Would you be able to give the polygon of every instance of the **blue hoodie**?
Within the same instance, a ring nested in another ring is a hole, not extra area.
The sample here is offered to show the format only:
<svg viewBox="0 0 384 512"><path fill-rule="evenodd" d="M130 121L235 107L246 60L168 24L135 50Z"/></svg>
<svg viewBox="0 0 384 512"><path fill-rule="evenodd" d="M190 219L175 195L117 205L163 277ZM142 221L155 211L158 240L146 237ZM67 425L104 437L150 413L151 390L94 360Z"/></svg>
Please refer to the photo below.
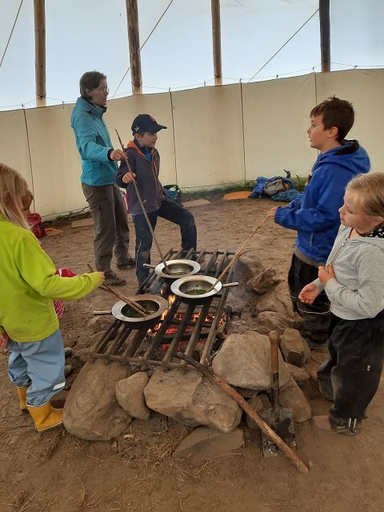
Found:
<svg viewBox="0 0 384 512"><path fill-rule="evenodd" d="M297 230L296 246L298 250L308 258L320 263L325 263L334 243L340 223L338 210L343 204L343 199L346 186L353 177L359 174L368 172L370 168L370 162L366 151L354 140L349 141L344 140L341 147L337 147L319 155L312 169L312 177L305 189L304 193L299 194L286 208L279 207L276 212L275 219L276 223L289 229Z"/></svg>
<svg viewBox="0 0 384 512"><path fill-rule="evenodd" d="M111 185L115 183L117 172L117 164L109 159L108 155L113 148L107 128L102 118L105 108L99 107L92 104L80 97L77 101L71 116L71 126L74 131L77 145L82 161L82 170L81 181L90 186L102 186Z"/></svg>

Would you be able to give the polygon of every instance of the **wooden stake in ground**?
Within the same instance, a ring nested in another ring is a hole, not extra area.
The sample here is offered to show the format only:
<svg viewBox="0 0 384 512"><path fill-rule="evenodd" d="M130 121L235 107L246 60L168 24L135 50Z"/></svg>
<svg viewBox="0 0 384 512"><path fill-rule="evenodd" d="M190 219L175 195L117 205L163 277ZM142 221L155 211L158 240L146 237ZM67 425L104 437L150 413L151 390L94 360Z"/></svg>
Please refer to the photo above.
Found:
<svg viewBox="0 0 384 512"><path fill-rule="evenodd" d="M247 403L240 394L236 391L223 379L214 373L209 369L203 366L198 362L182 353L178 352L176 355L179 359L182 359L202 373L212 382L216 384L228 395L237 402L240 406L251 418L257 425L289 459L296 468L296 469L302 473L308 473L309 471L308 467L303 463L293 450L279 437Z"/></svg>
<svg viewBox="0 0 384 512"><path fill-rule="evenodd" d="M160 255L161 260L164 265L164 268L167 273L171 274L167 265L164 257L159 245L149 218L140 194L135 180L132 182L134 187L136 195L142 210L149 229L150 231L158 251ZM115 129L122 150L125 155L125 149L121 138L117 129ZM133 173L128 160L127 154L125 159L127 166L128 170L132 175Z"/></svg>

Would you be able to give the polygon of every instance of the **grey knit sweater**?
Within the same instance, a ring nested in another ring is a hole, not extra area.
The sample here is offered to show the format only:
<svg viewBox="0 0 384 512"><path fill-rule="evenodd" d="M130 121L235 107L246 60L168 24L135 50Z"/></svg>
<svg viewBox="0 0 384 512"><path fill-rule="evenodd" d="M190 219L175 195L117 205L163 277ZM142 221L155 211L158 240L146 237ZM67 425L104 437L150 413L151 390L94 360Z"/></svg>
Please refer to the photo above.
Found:
<svg viewBox="0 0 384 512"><path fill-rule="evenodd" d="M347 320L356 320L375 317L378 313L384 309L384 238L359 237L349 238L351 229L341 225L338 234L326 264L332 263L336 277L329 280L325 287L325 291L331 303L331 312L338 317ZM313 282L320 291L324 289L318 279Z"/></svg>

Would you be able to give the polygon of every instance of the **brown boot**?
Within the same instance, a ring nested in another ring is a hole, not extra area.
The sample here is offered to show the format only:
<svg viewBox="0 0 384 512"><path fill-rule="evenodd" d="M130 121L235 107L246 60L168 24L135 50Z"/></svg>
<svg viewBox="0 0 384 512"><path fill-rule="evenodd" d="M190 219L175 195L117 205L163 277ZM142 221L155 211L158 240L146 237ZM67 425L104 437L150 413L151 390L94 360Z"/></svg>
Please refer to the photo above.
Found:
<svg viewBox="0 0 384 512"><path fill-rule="evenodd" d="M341 434L353 436L359 434L361 429L362 424L361 420L355 420L349 419L342 423L338 424L334 424L330 422L328 415L321 415L312 417L311 424L315 429L324 433L333 434Z"/></svg>
<svg viewBox="0 0 384 512"><path fill-rule="evenodd" d="M56 409L52 407L50 402L49 402L41 406L34 407L27 404L28 410L32 417L34 421L35 427L38 432L44 431L62 424L62 419L63 409Z"/></svg>
<svg viewBox="0 0 384 512"><path fill-rule="evenodd" d="M27 411L26 394L27 390L29 386L24 386L26 387L17 387L17 391L19 399L20 410L24 412L25 411Z"/></svg>

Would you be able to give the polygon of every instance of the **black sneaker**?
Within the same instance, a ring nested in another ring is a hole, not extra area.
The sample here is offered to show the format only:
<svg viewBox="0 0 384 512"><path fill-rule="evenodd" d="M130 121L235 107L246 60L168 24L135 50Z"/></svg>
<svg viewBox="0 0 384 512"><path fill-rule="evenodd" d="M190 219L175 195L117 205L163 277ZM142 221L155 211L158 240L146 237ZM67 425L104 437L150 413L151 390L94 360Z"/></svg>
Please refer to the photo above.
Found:
<svg viewBox="0 0 384 512"><path fill-rule="evenodd" d="M135 266L136 263L134 258L130 257L129 257L127 261L123 264L118 264L116 265L119 270L123 270L133 266Z"/></svg>
<svg viewBox="0 0 384 512"><path fill-rule="evenodd" d="M109 272L105 272L105 284L109 285L110 286L122 286L126 284L126 280L117 276L113 271L107 271Z"/></svg>

